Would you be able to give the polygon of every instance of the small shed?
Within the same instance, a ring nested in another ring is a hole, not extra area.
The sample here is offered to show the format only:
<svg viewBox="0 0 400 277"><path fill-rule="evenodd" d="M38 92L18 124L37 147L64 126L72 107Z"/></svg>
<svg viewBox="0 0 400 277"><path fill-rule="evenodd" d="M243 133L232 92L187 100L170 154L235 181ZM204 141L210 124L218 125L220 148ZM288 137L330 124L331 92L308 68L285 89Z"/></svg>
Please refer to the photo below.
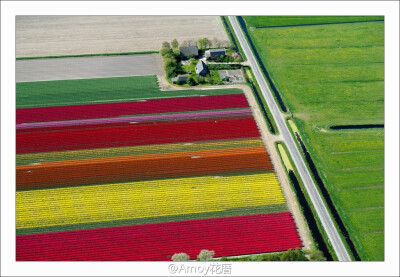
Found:
<svg viewBox="0 0 400 277"><path fill-rule="evenodd" d="M206 65L201 59L196 65L195 69L197 74L201 76L203 76L207 75L208 71L208 70Z"/></svg>
<svg viewBox="0 0 400 277"><path fill-rule="evenodd" d="M190 75L178 75L177 77L171 78L171 81L174 83L186 83L189 76Z"/></svg>
<svg viewBox="0 0 400 277"><path fill-rule="evenodd" d="M192 56L197 57L199 55L198 48L197 46L183 46L179 48L182 60L183 59L188 59L188 57L192 55Z"/></svg>
<svg viewBox="0 0 400 277"><path fill-rule="evenodd" d="M211 59L218 56L224 56L226 55L226 51L225 48L221 48L223 49L210 49L206 51L205 52L205 56L207 59Z"/></svg>

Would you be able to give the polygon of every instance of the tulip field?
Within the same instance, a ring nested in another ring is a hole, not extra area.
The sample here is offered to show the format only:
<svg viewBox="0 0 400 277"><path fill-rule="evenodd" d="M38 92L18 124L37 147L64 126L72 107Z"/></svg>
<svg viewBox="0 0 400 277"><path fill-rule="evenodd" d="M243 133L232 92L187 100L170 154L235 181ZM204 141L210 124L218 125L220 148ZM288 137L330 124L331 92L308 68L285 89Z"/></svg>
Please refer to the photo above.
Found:
<svg viewBox="0 0 400 277"><path fill-rule="evenodd" d="M194 260L201 249L214 250L217 257L285 251L302 246L295 222L289 210L271 159L265 147L245 95L238 89L195 91L168 92L168 97L150 97L150 91L156 91L156 84L153 78L138 76L129 78L129 84L140 83L140 87L148 89L148 94L125 84L123 95L131 100L119 101L115 94L109 97L100 91L97 99L93 79L22 83L17 86L16 135L16 260L21 261L169 261L174 253L185 252ZM52 93L52 88L60 94L59 100L68 99L68 93L88 89L91 98L73 105L71 100L62 105ZM53 96L48 102L35 99L34 95L41 97L41 91ZM98 81L107 87L107 78ZM112 93L110 84L105 93ZM117 78L110 78L114 85Z"/></svg>

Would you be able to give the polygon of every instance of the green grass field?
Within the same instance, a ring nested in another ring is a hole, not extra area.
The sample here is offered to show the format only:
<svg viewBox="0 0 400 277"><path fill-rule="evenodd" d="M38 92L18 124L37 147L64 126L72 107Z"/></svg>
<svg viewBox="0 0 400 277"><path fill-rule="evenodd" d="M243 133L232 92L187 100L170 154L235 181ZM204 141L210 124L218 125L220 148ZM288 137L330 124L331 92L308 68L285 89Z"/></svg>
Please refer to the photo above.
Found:
<svg viewBox="0 0 400 277"><path fill-rule="evenodd" d="M332 23L354 22L365 21L383 20L385 18L382 16L245 16L246 24L250 27L278 26L287 25L317 24Z"/></svg>
<svg viewBox="0 0 400 277"><path fill-rule="evenodd" d="M384 124L384 22L368 22L368 23L338 24L280 28L249 29L253 41L283 100L294 116L294 120L342 219L347 228L360 256L364 260L384 260L383 220L384 216L384 129L330 130L331 125L376 124ZM250 26L259 25L283 24L284 17L275 22L274 17L252 18L247 17L246 21ZM288 22L294 18L287 18Z"/></svg>
<svg viewBox="0 0 400 277"><path fill-rule="evenodd" d="M107 78L85 79L52 81L30 82L21 82L16 84L16 108L37 107L87 104L130 101L146 99L186 96L226 94L242 93L240 89L207 90L188 90L160 91L157 83L157 79L155 75L150 75L146 76L121 77Z"/></svg>

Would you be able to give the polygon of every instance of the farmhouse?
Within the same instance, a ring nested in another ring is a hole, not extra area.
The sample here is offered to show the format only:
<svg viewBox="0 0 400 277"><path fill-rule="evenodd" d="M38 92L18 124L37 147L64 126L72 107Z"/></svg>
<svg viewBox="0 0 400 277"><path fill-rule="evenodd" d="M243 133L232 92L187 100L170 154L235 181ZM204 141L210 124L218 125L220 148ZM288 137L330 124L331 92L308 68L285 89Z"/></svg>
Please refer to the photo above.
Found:
<svg viewBox="0 0 400 277"><path fill-rule="evenodd" d="M218 56L224 56L226 55L226 51L223 47L223 49L210 49L206 51L205 52L205 57L208 59L212 59Z"/></svg>
<svg viewBox="0 0 400 277"><path fill-rule="evenodd" d="M206 64L201 60L197 63L197 64L195 68L197 74L201 76L203 76L207 75L208 72Z"/></svg>
<svg viewBox="0 0 400 277"><path fill-rule="evenodd" d="M171 81L174 83L186 83L189 76L190 75L178 75L177 77L171 78Z"/></svg>
<svg viewBox="0 0 400 277"><path fill-rule="evenodd" d="M196 57L199 55L198 51L198 47L196 46L184 46L186 47L181 47L179 48L182 60L183 59L187 59L191 56Z"/></svg>

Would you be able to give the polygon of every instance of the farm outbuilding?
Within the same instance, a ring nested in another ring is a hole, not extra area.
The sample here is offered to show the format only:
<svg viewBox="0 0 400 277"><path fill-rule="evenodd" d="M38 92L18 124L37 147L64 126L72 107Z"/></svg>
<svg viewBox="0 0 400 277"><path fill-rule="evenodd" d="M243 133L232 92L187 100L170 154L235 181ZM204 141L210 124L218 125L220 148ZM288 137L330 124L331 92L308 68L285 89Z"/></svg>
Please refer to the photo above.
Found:
<svg viewBox="0 0 400 277"><path fill-rule="evenodd" d="M222 49L212 49L205 51L205 56L207 59L211 59L218 56L224 56L226 55L226 51L223 47Z"/></svg>
<svg viewBox="0 0 400 277"><path fill-rule="evenodd" d="M171 78L171 81L174 83L186 83L187 79L188 79L189 75L185 74L187 75L178 75L177 77Z"/></svg>

